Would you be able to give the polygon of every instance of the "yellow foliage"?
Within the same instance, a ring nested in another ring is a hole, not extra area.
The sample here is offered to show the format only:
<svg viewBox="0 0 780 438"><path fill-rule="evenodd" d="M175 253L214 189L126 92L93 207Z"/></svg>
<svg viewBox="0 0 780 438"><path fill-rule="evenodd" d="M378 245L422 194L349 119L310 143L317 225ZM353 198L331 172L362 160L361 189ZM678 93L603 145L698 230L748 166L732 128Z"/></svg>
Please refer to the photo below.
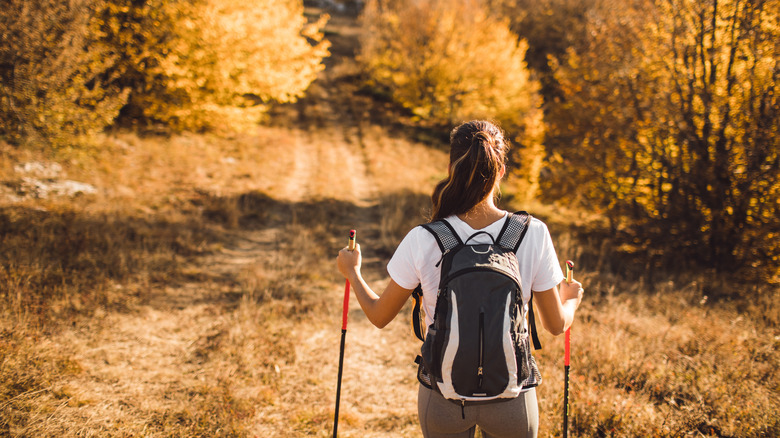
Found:
<svg viewBox="0 0 780 438"><path fill-rule="evenodd" d="M388 90L393 99L421 118L440 124L452 125L468 119L483 118L496 120L510 132L520 133L517 139L524 146L522 174L527 181L524 189L532 196L541 162L542 117L537 83L531 79L524 61L527 44L510 30L508 20L492 15L485 4L461 0L401 0L392 2L368 1L361 17L362 30L360 60L375 86Z"/></svg>
<svg viewBox="0 0 780 438"><path fill-rule="evenodd" d="M780 171L778 127L780 123L777 93L780 1L751 2L702 0L643 1L633 5L613 0L604 0L588 15L588 38L573 46L554 72L563 98L551 107L549 120L557 151L577 165L553 180L545 192L554 195L559 188L577 194L591 206L603 208L617 224L622 218L633 225L646 223L682 253L724 271L746 266L778 268L767 262L780 255L780 245L766 237L780 226Z"/></svg>
<svg viewBox="0 0 780 438"><path fill-rule="evenodd" d="M169 56L161 62L160 70L171 93L188 95L192 105L183 107L162 104L154 116L174 119L188 127L219 126L221 120L243 125L256 121L263 110L257 101L266 102L273 100L284 102L293 101L300 97L322 68L321 60L328 55L328 45L319 30L327 19L326 15L313 25L307 25L302 6L298 1L257 1L250 3L219 0L207 0L189 11L191 20ZM307 37L317 42L313 46L307 41Z"/></svg>
<svg viewBox="0 0 780 438"><path fill-rule="evenodd" d="M329 44L320 31L328 17L324 16L314 23L307 23L301 2L297 0L237 2L222 0L151 0L140 6L129 0L118 0L106 4L100 15L104 43L120 52L123 58L121 77L133 83L129 112L131 116L164 123L178 129L239 128L257 123L269 101L289 102L301 97L323 66L321 60L328 55Z"/></svg>
<svg viewBox="0 0 780 438"><path fill-rule="evenodd" d="M537 96L538 85L530 79L523 59L528 45L510 31L506 20L489 15L487 9L471 2L435 0L419 1L403 0L380 6L378 2L368 2L362 16L363 29L361 59L374 81L378 84L392 89L394 98L422 117L438 119L450 123L465 119L490 117L521 126L527 114L535 112L539 104Z"/></svg>

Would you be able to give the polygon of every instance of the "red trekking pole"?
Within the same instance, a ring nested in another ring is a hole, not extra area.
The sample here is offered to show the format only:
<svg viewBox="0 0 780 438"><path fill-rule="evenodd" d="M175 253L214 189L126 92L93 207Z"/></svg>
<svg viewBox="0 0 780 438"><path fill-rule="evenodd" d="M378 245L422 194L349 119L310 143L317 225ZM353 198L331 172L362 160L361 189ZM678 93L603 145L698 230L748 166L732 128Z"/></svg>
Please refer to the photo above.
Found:
<svg viewBox="0 0 780 438"><path fill-rule="evenodd" d="M348 311L350 291L350 284L348 278L345 283L345 290L343 304L342 324L340 350L337 390L334 417L334 421L333 438L337 437L339 411L340 396L343 367L343 363L345 347L345 338L347 330ZM356 232L354 229L350 230L349 237L348 248L351 252L355 247L355 238Z"/></svg>
<svg viewBox="0 0 780 438"><path fill-rule="evenodd" d="M569 384L570 362L570 329L569 327L565 333L565 346L564 365L565 373L563 419L563 438L567 438L568 434L568 424L569 402ZM566 262L566 280L569 284L572 280L572 273L574 269L574 263L568 259Z"/></svg>

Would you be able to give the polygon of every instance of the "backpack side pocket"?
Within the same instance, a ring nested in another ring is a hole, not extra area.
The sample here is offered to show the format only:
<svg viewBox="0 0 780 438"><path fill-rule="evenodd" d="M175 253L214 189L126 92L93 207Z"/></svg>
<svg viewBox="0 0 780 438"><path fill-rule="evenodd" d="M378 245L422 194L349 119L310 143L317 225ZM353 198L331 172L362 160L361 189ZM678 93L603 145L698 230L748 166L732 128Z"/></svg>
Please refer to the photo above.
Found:
<svg viewBox="0 0 780 438"><path fill-rule="evenodd" d="M426 335L425 340L421 348L421 354L423 362L429 373L437 380L441 381L441 365L443 345L443 340L438 331L432 324L428 329Z"/></svg>
<svg viewBox="0 0 780 438"><path fill-rule="evenodd" d="M517 381L518 385L522 385L531 375L531 360L532 360L530 343L527 335L525 335L516 343L515 353L517 365L518 379Z"/></svg>

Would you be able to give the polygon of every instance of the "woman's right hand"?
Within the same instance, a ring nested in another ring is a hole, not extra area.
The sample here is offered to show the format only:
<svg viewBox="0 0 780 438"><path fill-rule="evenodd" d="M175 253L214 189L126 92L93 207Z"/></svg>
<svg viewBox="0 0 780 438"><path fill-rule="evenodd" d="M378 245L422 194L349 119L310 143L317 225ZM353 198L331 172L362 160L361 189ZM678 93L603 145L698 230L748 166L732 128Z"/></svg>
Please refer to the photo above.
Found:
<svg viewBox="0 0 780 438"><path fill-rule="evenodd" d="M351 251L346 247L341 250L340 251L337 258L337 266L340 273L348 280L353 281L355 276L359 274L362 262L361 252L359 244L355 244L355 248Z"/></svg>

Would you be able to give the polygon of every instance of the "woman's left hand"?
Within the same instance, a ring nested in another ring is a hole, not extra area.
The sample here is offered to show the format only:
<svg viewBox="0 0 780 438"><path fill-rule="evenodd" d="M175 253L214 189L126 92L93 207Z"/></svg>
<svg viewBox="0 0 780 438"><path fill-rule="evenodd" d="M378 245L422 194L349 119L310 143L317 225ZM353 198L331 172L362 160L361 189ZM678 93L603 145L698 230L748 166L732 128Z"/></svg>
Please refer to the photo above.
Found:
<svg viewBox="0 0 780 438"><path fill-rule="evenodd" d="M344 277L351 280L360 272L362 261L360 246L359 244L355 244L355 249L350 251L347 246L338 252L337 265L340 272Z"/></svg>

